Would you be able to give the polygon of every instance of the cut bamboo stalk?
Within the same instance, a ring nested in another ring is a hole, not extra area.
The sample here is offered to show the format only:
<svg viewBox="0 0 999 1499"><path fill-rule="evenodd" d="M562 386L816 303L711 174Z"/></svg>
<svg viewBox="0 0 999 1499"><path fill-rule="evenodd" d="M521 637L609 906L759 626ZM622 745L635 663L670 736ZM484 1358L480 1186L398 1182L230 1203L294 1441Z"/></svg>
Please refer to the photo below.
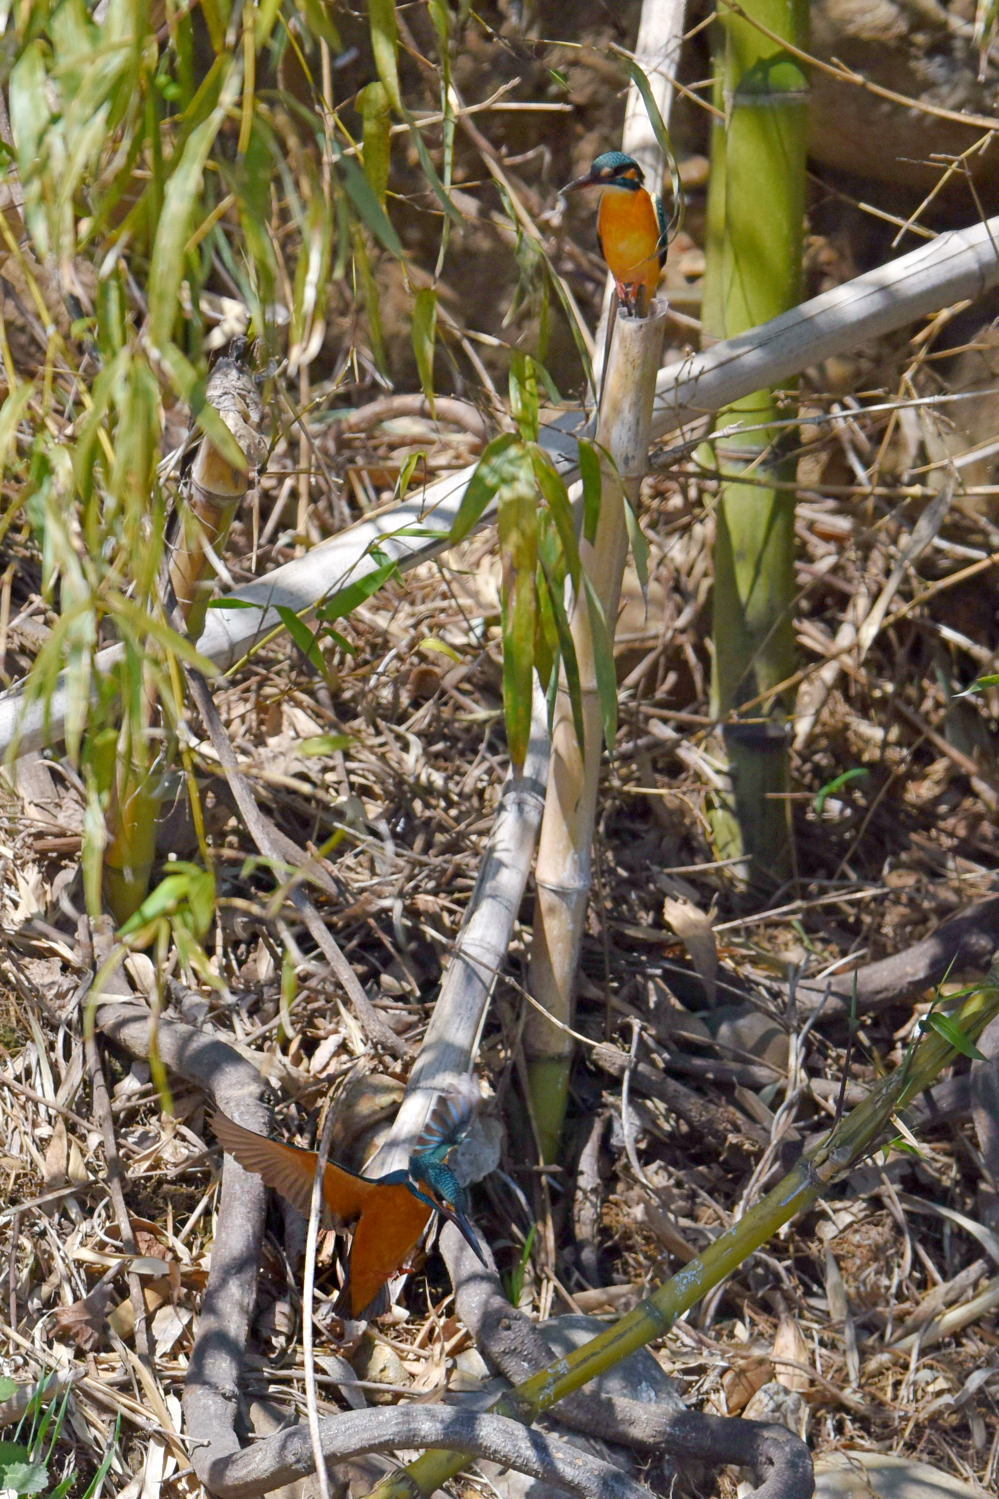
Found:
<svg viewBox="0 0 999 1499"><path fill-rule="evenodd" d="M951 231L764 324L667 367L659 376L651 436L658 438L687 429L700 429L715 412L757 389L776 385L807 367L890 333L959 300L976 300L999 282L999 216L965 229ZM402 502L364 520L268 574L231 592L232 610L211 610L197 647L205 665L225 672L281 625L277 605L302 613L381 565L370 553L380 547L405 570L444 551L474 466L469 466ZM0 755L29 752L62 742L70 703L62 676L44 702L20 683L0 696ZM586 417L572 410L542 429L540 441L567 483L578 475L576 433L585 431ZM108 674L122 655L120 646L99 651L94 662L95 675ZM398 534L416 526L432 526L438 534L429 538ZM482 524L494 513L487 507Z"/></svg>
<svg viewBox="0 0 999 1499"><path fill-rule="evenodd" d="M718 856L745 860L739 871L741 883L771 888L787 879L791 871L786 714L791 705L776 690L794 671L794 524L793 465L780 461L778 434L770 425L778 413L771 389L749 393L720 415L723 425L733 430L713 443L720 476L714 556L712 714L720 720L731 789L713 810L712 823ZM754 24L754 20L802 49L808 32L806 0L747 0L737 11L727 3L719 5L716 99L722 114L713 124L707 224L707 269L702 316L706 336L734 335L792 306L799 295L807 134L807 82L796 60ZM749 715L740 712L742 703L757 704Z"/></svg>
<svg viewBox="0 0 999 1499"><path fill-rule="evenodd" d="M592 541L580 539L580 559L591 592L581 589L573 602L570 624L579 675L584 741L578 740L564 672L560 676L553 723L551 769L539 844L529 986L542 1013L532 1008L525 1025L524 1045L534 1119L543 1158L551 1161L557 1154L567 1100L575 977L591 879L591 849L603 744L603 716L598 684L593 598L597 599L608 636L613 639L628 541L625 505L637 510L641 482L647 470L655 382L665 329L666 305L657 298L647 318L618 318L612 340L597 431L597 444L602 448L600 512Z"/></svg>

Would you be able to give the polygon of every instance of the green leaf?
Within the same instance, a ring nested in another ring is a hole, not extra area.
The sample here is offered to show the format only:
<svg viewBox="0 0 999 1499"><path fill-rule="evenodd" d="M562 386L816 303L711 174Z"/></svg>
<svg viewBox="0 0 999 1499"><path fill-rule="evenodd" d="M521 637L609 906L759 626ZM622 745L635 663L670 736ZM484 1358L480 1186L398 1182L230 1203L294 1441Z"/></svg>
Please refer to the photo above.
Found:
<svg viewBox="0 0 999 1499"><path fill-rule="evenodd" d="M534 446L532 453L534 478L544 497L548 513L553 523L560 544L562 561L565 573L571 578L574 586L578 585L580 561L573 508L566 485L543 449Z"/></svg>
<svg viewBox="0 0 999 1499"><path fill-rule="evenodd" d="M565 607L564 590L560 578L551 576L542 555L541 564L546 596L558 639L560 662L555 663L556 673L560 664L565 676L566 689L568 693L575 735L581 751L585 749L585 729L582 694L575 644Z"/></svg>
<svg viewBox="0 0 999 1499"><path fill-rule="evenodd" d="M518 437L511 433L502 433L487 445L465 490L459 510L451 528L449 542L453 546L470 534L498 493L517 471L523 447Z"/></svg>
<svg viewBox="0 0 999 1499"><path fill-rule="evenodd" d="M434 411L434 384L433 375L437 317L437 292L432 288L422 288L415 293L411 323L411 337L422 389L430 404L432 414Z"/></svg>
<svg viewBox="0 0 999 1499"><path fill-rule="evenodd" d="M0 1377L0 1402L6 1402L12 1398L16 1393L18 1389L17 1382L7 1377Z"/></svg>
<svg viewBox="0 0 999 1499"><path fill-rule="evenodd" d="M410 128L410 140L417 153L423 173L448 219L456 225L461 225L465 222L463 215L453 202L434 165L421 130L415 118L403 105L400 112Z"/></svg>
<svg viewBox="0 0 999 1499"><path fill-rule="evenodd" d="M949 1045L960 1054L970 1059L986 1062L986 1057L966 1034L952 1017L934 1010L927 1015L923 1023L925 1029L932 1029Z"/></svg>
<svg viewBox="0 0 999 1499"><path fill-rule="evenodd" d="M319 672L325 674L325 662L318 644L315 632L307 626L289 606L277 605L276 611L295 643L306 658Z"/></svg>
<svg viewBox="0 0 999 1499"><path fill-rule="evenodd" d="M460 664L462 659L460 653L445 642L435 637L425 637L418 642L417 649L432 653L442 654L456 664Z"/></svg>
<svg viewBox="0 0 999 1499"><path fill-rule="evenodd" d="M610 48L621 60L642 98L646 112L670 175L672 198L672 210L666 238L672 240L683 220L684 196L678 162L673 148L669 131L660 111L647 76L631 55L612 43Z"/></svg>
<svg viewBox="0 0 999 1499"><path fill-rule="evenodd" d="M363 162L364 174L379 204L384 208L389 178L391 150L391 115L388 95L382 82L373 82L362 88L357 98L362 118Z"/></svg>
<svg viewBox="0 0 999 1499"><path fill-rule="evenodd" d="M528 355L515 350L511 363L509 378L509 391L511 414L520 434L527 441L534 442L538 439L540 422L537 372L534 360Z"/></svg>
<svg viewBox="0 0 999 1499"><path fill-rule="evenodd" d="M392 107L398 111L402 110L397 62L398 43L396 21L395 0L368 0L368 13L373 55L377 72Z"/></svg>
<svg viewBox="0 0 999 1499"><path fill-rule="evenodd" d="M613 639L606 620L602 605L588 576L584 571L583 581L594 648L594 661L605 743L609 754L613 754L617 724L617 684L613 650Z"/></svg>
<svg viewBox="0 0 999 1499"><path fill-rule="evenodd" d="M220 129L239 92L239 72L232 66L225 80L219 103L189 136L168 181L151 257L148 280L149 306L147 329L150 342L157 351L164 348L169 341L180 307L180 291L186 268L186 249L195 212L205 210L203 184L205 166Z"/></svg>
<svg viewBox="0 0 999 1499"><path fill-rule="evenodd" d="M626 527L628 534L630 547L636 573L646 608L648 604L648 588L649 574L648 569L649 547L637 515L626 497L622 497Z"/></svg>
<svg viewBox="0 0 999 1499"><path fill-rule="evenodd" d="M599 517L602 492L602 479L599 455L596 448L590 443L580 439L578 446L579 467L583 493L583 535L590 544L594 543Z"/></svg>
<svg viewBox="0 0 999 1499"><path fill-rule="evenodd" d="M327 624L346 617L375 593L398 572L398 563L388 560L363 577L339 590L316 608L317 618Z"/></svg>
<svg viewBox="0 0 999 1499"><path fill-rule="evenodd" d="M983 691L994 686L999 685L999 674L989 674L979 678L961 693L953 694L957 698L968 696Z"/></svg>
<svg viewBox="0 0 999 1499"><path fill-rule="evenodd" d="M42 1464L29 1462L12 1462L5 1464L0 1463L0 1488L11 1491L17 1495L31 1495L43 1493L48 1483L48 1475L46 1467Z"/></svg>
<svg viewBox="0 0 999 1499"><path fill-rule="evenodd" d="M114 1431L104 1453L100 1464L91 1481L82 1495L80 1499L92 1499L98 1494L109 1471L117 1449L121 1422L120 1412L116 1417Z"/></svg>
<svg viewBox="0 0 999 1499"><path fill-rule="evenodd" d="M403 499L407 493L415 471L420 464L426 460L426 454L421 450L413 450L403 464L396 485L396 495L399 500ZM414 534L415 530L422 529L422 534L437 536L441 533L431 531L427 528L406 528L392 533L396 536L402 536Z"/></svg>
<svg viewBox="0 0 999 1499"><path fill-rule="evenodd" d="M200 931L207 931L214 914L215 881L210 872L190 862L178 860L169 865L169 872L120 928L119 937L125 938L134 934L148 924L162 917L176 915L182 905L187 907Z"/></svg>
<svg viewBox="0 0 999 1499"><path fill-rule="evenodd" d="M361 220L386 250L400 260L406 260L405 250L393 225L364 172L355 160L340 153L337 157L338 169L342 176L345 188Z"/></svg>
<svg viewBox="0 0 999 1499"><path fill-rule="evenodd" d="M350 736L342 734L323 734L305 738L298 742L297 749L300 754L306 757L318 757L328 755L348 749L352 741Z"/></svg>
<svg viewBox="0 0 999 1499"><path fill-rule="evenodd" d="M823 786L815 796L813 806L817 815L821 815L824 809L826 800L855 779L866 778L869 772L864 767L854 767L838 775Z"/></svg>
<svg viewBox="0 0 999 1499"><path fill-rule="evenodd" d="M510 757L514 765L523 765L530 737L537 610L536 575L538 557L539 513L529 451L518 444L519 467L516 477L511 476L499 497L498 533L505 585L502 616L503 654L503 696Z"/></svg>

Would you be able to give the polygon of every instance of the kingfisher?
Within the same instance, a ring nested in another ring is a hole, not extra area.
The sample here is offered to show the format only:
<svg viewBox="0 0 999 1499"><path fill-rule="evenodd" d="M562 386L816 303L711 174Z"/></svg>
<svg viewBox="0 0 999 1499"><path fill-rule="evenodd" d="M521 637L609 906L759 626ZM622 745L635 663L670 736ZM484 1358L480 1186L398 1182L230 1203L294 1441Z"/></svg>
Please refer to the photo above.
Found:
<svg viewBox="0 0 999 1499"><path fill-rule="evenodd" d="M588 172L562 188L560 195L586 188L596 188L599 193L597 233L600 250L615 280L619 305L628 315L647 316L651 302L655 295L667 252L667 226L662 200L658 195L654 197L645 189L643 170L633 158L619 151L610 151L597 156Z"/></svg>
<svg viewBox="0 0 999 1499"><path fill-rule="evenodd" d="M469 1090L440 1095L420 1135L406 1169L377 1178L363 1177L333 1162L325 1163L321 1195L327 1219L340 1229L354 1225L343 1303L353 1318L361 1318L378 1300L387 1281L401 1269L426 1228L433 1212L456 1225L480 1259L485 1261L478 1239L467 1217L465 1194L446 1159L468 1128L474 1109ZM319 1154L253 1132L219 1112L212 1117L212 1127L223 1148L246 1169L255 1173L302 1213L309 1214Z"/></svg>

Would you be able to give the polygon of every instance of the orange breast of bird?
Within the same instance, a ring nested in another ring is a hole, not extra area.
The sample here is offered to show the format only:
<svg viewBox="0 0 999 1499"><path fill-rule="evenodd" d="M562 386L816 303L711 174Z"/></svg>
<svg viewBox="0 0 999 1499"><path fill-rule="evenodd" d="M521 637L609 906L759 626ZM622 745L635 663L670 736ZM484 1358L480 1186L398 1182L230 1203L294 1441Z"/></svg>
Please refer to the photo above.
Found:
<svg viewBox="0 0 999 1499"><path fill-rule="evenodd" d="M403 1266L427 1226L431 1210L402 1183L380 1183L357 1175L333 1163L325 1164L322 1189L323 1202L332 1224L340 1229L354 1225L348 1272L347 1299L352 1317L360 1318L386 1283ZM309 1214L318 1154L255 1133L218 1112L211 1121L222 1147L246 1169L254 1172L303 1214Z"/></svg>
<svg viewBox="0 0 999 1499"><path fill-rule="evenodd" d="M661 272L660 249L660 227L654 201L646 190L630 191L610 188L603 191L598 212L598 230L603 256L618 285L644 289L649 301L655 296Z"/></svg>

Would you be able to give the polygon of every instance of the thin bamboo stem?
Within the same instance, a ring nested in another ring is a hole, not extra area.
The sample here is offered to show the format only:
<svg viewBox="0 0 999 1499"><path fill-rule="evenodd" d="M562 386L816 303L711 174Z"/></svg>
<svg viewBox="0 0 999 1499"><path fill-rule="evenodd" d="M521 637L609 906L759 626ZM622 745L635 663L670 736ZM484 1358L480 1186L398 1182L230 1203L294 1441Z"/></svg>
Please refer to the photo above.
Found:
<svg viewBox="0 0 999 1499"><path fill-rule="evenodd" d="M619 318L612 341L596 438L602 450L600 511L593 540L581 539L580 557L590 590L579 589L569 619L579 675L584 740L579 744L564 672L560 675L552 735L552 761L538 852L530 980L532 993L546 1014L532 1010L525 1027L524 1042L533 1112L543 1158L554 1159L558 1149L567 1098L575 976L591 879L591 852L603 743L603 714L599 690L594 599L599 607L607 634L613 638L628 543L626 505L637 506L641 481L646 471L655 382L665 328L666 306L657 300L648 318Z"/></svg>
<svg viewBox="0 0 999 1499"><path fill-rule="evenodd" d="M198 445L191 471L189 503L182 513L182 536L168 564L169 587L193 637L202 632L213 581L208 576L210 560L224 543L234 515L247 490L251 472L266 460L266 445L256 429L262 418L262 407L253 377L240 357L219 359L206 388L206 404L215 410L234 439L243 463L235 462L206 435ZM137 719L126 711L119 736L115 784L106 816L108 835L103 861L104 899L119 925L134 913L147 894L155 859L157 831L170 755L169 736L154 733L163 722L150 669L146 668Z"/></svg>

